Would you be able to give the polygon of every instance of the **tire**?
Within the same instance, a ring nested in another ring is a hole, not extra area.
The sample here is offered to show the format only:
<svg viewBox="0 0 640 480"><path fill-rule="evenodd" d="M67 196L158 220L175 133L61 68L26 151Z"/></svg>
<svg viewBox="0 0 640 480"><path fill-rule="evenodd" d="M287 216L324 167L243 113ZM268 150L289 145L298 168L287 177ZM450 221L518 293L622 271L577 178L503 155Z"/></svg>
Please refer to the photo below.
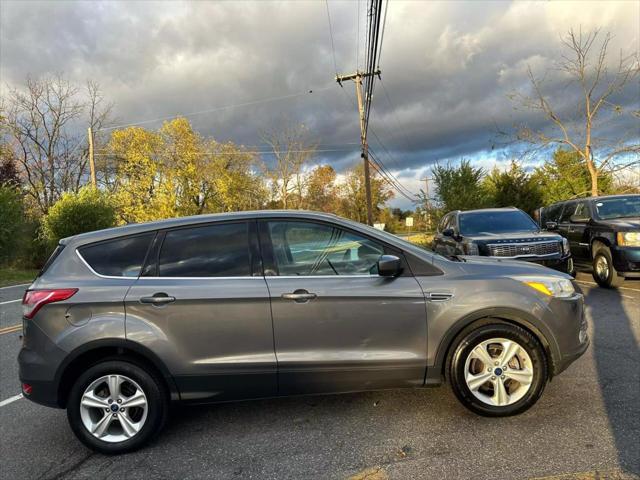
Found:
<svg viewBox="0 0 640 480"><path fill-rule="evenodd" d="M593 277L598 285L604 288L615 288L621 286L624 281L624 277L620 276L614 267L610 250L605 246L601 246L596 252L593 259Z"/></svg>
<svg viewBox="0 0 640 480"><path fill-rule="evenodd" d="M479 326L471 326L464 330L457 338L448 359L446 371L454 393L459 400L466 408L479 415L491 417L502 417L520 414L534 405L540 397L546 385L548 377L548 367L546 355L539 341L528 331L518 326L491 319L489 323ZM495 365L505 351L515 352L505 366L501 362ZM483 357L493 365L488 366L479 357ZM475 354L480 351L487 353L488 357ZM505 389L499 388L500 383ZM506 396L499 393L504 392Z"/></svg>
<svg viewBox="0 0 640 480"><path fill-rule="evenodd" d="M81 442L92 450L105 454L119 454L133 451L143 446L159 433L166 421L169 405L167 392L163 382L153 373L130 361L108 359L92 366L79 377L71 388L67 406L67 415L70 426L74 433ZM118 403L111 393L112 389L121 393L117 395L122 402ZM99 435L100 423L107 426L103 434ZM97 434L91 433L89 427L96 427ZM114 388L109 386L113 379Z"/></svg>

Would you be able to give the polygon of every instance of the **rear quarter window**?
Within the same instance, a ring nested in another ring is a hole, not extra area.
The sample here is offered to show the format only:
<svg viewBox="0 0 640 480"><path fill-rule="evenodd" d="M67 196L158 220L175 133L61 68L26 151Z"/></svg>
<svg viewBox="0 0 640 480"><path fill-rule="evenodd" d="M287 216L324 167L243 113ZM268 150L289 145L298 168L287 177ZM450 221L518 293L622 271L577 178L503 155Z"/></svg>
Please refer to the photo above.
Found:
<svg viewBox="0 0 640 480"><path fill-rule="evenodd" d="M124 237L88 245L78 248L78 251L87 264L98 274L107 276L124 277L138 277L143 264L150 244L156 233L154 232L139 235Z"/></svg>

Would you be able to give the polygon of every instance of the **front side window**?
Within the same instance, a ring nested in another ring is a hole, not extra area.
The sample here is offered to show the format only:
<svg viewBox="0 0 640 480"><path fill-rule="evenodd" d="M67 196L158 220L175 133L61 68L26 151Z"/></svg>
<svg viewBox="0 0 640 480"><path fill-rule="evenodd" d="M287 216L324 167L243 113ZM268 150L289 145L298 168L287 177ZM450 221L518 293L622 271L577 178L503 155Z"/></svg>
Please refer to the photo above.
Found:
<svg viewBox="0 0 640 480"><path fill-rule="evenodd" d="M580 202L577 206L574 214L576 218L581 219L589 219L590 217L589 207L587 203L585 202Z"/></svg>
<svg viewBox="0 0 640 480"><path fill-rule="evenodd" d="M248 223L233 223L201 226L168 231L166 235L160 251L158 263L158 276L163 277L235 277L251 275L251 259L249 241Z"/></svg>
<svg viewBox="0 0 640 480"><path fill-rule="evenodd" d="M268 229L273 249L275 265L280 276L355 275L362 275L377 274L377 263L380 256L385 253L382 245L366 237L326 224L308 222L284 221L273 221L268 223Z"/></svg>
<svg viewBox="0 0 640 480"><path fill-rule="evenodd" d="M78 251L82 257L91 267L96 272L101 275L119 277L138 277L149 246L156 233L151 231L150 233L120 238L80 247Z"/></svg>

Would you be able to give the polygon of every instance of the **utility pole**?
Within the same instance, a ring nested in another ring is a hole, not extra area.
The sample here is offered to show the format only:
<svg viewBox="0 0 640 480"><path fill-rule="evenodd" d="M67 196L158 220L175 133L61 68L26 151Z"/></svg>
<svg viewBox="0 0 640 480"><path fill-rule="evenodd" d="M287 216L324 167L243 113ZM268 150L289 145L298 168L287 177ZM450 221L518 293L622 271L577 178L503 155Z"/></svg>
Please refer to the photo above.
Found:
<svg viewBox="0 0 640 480"><path fill-rule="evenodd" d="M425 205L427 212L427 227L431 232L431 219L430 215L431 211L431 203L429 193L429 181L433 179L432 178L426 177L422 179L421 180L425 182L425 189L426 205Z"/></svg>
<svg viewBox="0 0 640 480"><path fill-rule="evenodd" d="M93 136L92 129L90 126L88 129L89 157L90 173L92 186L95 188L97 187L96 174L95 168L94 153Z"/></svg>
<svg viewBox="0 0 640 480"><path fill-rule="evenodd" d="M381 71L379 69L373 72L365 73L357 71L353 74L334 77L341 86L343 81L353 80L355 84L361 132L361 156L364 161L365 191L366 196L367 222L368 225L373 225L372 199L371 194L370 169L367 138L366 123L364 107L364 102L362 90L362 78L369 77L376 75L380 75Z"/></svg>

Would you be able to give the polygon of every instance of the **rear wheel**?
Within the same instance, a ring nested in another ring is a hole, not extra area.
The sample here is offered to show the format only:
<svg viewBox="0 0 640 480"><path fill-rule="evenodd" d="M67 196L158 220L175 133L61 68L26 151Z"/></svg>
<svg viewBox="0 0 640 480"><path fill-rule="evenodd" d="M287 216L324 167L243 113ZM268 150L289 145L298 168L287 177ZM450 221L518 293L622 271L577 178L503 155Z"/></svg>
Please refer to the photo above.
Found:
<svg viewBox="0 0 640 480"><path fill-rule="evenodd" d="M609 248L605 246L601 246L596 252L593 259L593 275L594 279L601 287L608 288L614 288L622 285L625 279L619 275L614 266Z"/></svg>
<svg viewBox="0 0 640 480"><path fill-rule="evenodd" d="M67 407L67 414L70 425L76 436L88 447L101 453L112 454L128 452L140 448L159 432L165 421L168 409L168 401L161 381L137 365L123 361L105 361L91 367L77 379L71 390Z"/></svg>
<svg viewBox="0 0 640 480"><path fill-rule="evenodd" d="M504 323L496 323L468 329L461 334L448 363L448 376L454 392L463 405L473 412L486 416L508 416L522 413L534 405L543 392L548 376L546 356L538 340L529 332L517 326Z"/></svg>

